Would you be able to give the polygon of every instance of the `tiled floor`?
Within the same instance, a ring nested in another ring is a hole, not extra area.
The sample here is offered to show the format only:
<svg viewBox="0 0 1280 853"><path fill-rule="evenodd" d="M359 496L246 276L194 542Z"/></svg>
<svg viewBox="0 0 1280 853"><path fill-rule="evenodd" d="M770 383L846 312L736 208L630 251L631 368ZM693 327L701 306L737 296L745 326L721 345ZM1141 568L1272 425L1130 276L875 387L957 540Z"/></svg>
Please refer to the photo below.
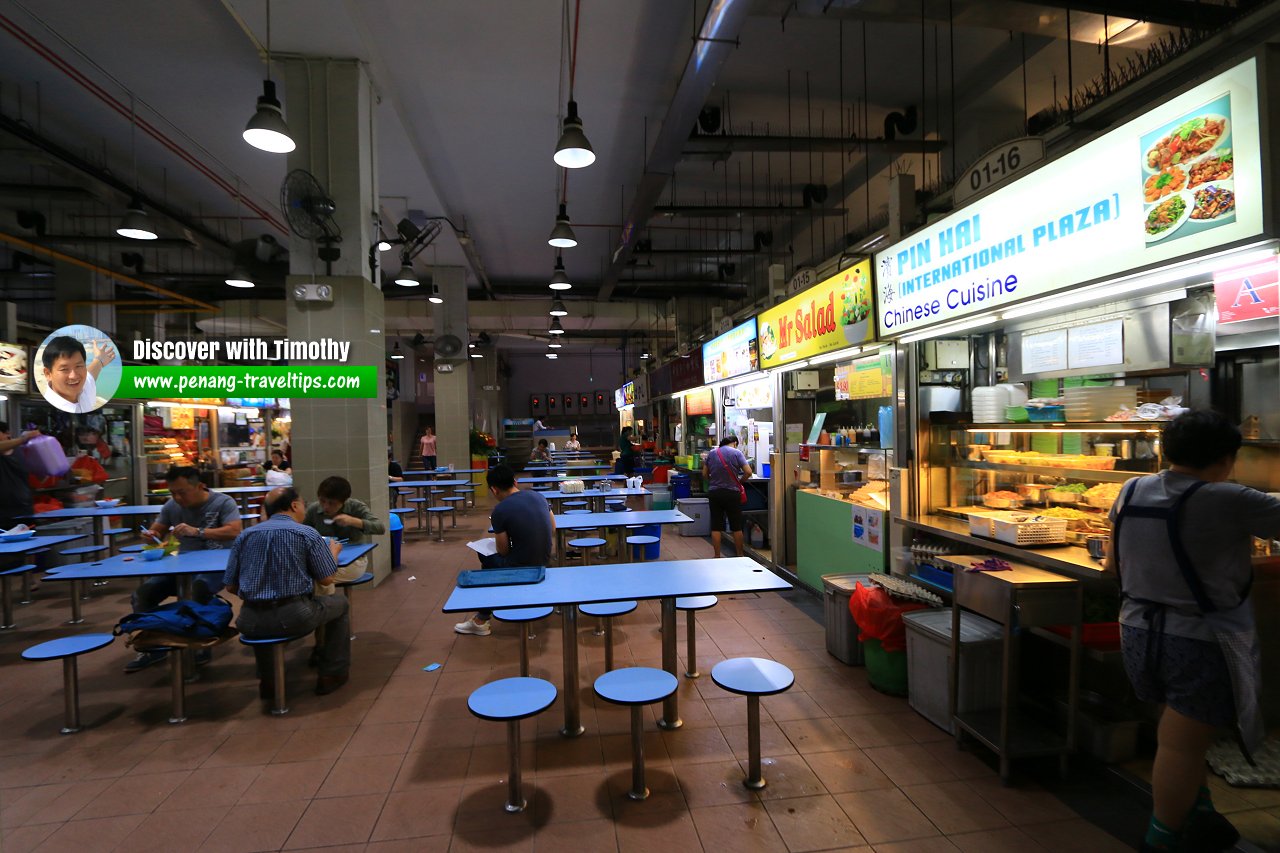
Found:
<svg viewBox="0 0 1280 853"><path fill-rule="evenodd" d="M465 515L444 545L412 536L401 568L378 588L359 590L351 683L331 696L315 697L301 644L288 652L292 713L279 719L264 714L256 693L251 654L237 644L222 647L187 694L189 721L167 725L169 690L165 666L127 677L120 670L129 655L121 642L82 658L80 676L85 732L61 737L61 667L20 661L24 646L67 632L67 593L55 583L44 583L36 603L18 610L18 629L0 635L0 851L247 851L288 849L371 850L768 851L860 850L887 853L942 851L1104 851L1130 849L1033 785L1002 788L988 763L964 751L898 699L870 690L863 669L846 667L825 653L820 601L803 593L735 596L698 615L700 670L726 657L758 653L782 661L797 674L792 691L762 701L762 730L768 787L754 794L741 786L746 756L745 702L702 679L680 679L682 730L659 732L650 707L645 740L650 800L629 801L629 712L595 699L589 680L602 672L603 646L582 620L584 737L568 741L559 735L560 705L524 725L523 755L528 812L505 815L505 727L471 717L465 699L476 686L517 672L517 626L496 623L492 637L458 637L440 607L458 570L475 564L463 543L479 535L486 511ZM618 664L661 665L656 607L644 602L615 632ZM127 608L127 585L116 583L86 604L83 631L106 631ZM560 627L554 617L536 628L533 672L560 685ZM665 557L710 556L705 541L667 537L662 544Z"/></svg>

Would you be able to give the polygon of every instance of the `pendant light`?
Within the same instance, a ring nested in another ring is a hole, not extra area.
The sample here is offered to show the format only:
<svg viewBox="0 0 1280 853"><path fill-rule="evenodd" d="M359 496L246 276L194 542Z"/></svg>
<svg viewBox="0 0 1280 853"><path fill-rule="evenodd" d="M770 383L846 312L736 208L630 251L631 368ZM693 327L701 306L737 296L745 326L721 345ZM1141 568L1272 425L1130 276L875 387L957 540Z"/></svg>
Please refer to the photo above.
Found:
<svg viewBox="0 0 1280 853"><path fill-rule="evenodd" d="M402 266L394 280L397 285L408 287L416 287L420 285L420 282L407 258L402 262Z"/></svg>
<svg viewBox="0 0 1280 853"><path fill-rule="evenodd" d="M125 215L116 230L117 234L123 237L139 240L156 240L158 236L154 229L139 197L135 195L130 202Z"/></svg>
<svg viewBox="0 0 1280 853"><path fill-rule="evenodd" d="M255 283L248 275L241 265L237 265L224 281L228 286L246 289L255 287Z"/></svg>
<svg viewBox="0 0 1280 853"><path fill-rule="evenodd" d="M431 286L431 291L428 297L429 302L436 305L443 304L444 300L441 295L440 288L438 283L433 282Z"/></svg>
<svg viewBox="0 0 1280 853"><path fill-rule="evenodd" d="M570 224L570 220L567 211L566 203L560 203L559 212L556 218L554 226L548 238L549 245L558 248L571 248L576 246L578 242Z"/></svg>
<svg viewBox="0 0 1280 853"><path fill-rule="evenodd" d="M396 360L402 360L404 356L400 349L398 340L394 345L391 353L389 358Z"/></svg>
<svg viewBox="0 0 1280 853"><path fill-rule="evenodd" d="M557 144L553 158L556 164L567 169L583 168L594 163L596 156L583 130L583 124L578 114L578 108L574 93L581 0L575 0L575 11L572 42L569 59L569 94L566 117L563 122L562 133ZM566 0L564 7L564 17L565 33L569 33L568 5Z"/></svg>
<svg viewBox="0 0 1280 853"><path fill-rule="evenodd" d="M271 27L270 0L266 1L266 25L267 31L266 50L267 78L263 84L263 93L257 100L255 113L247 124L242 134L245 141L254 147L272 153L287 153L295 150L296 144L291 136L283 115L281 104L277 97L275 83L270 79L271 45Z"/></svg>
<svg viewBox="0 0 1280 853"><path fill-rule="evenodd" d="M550 316L557 317L567 316L569 312L567 310L563 302L559 299L555 299L549 311Z"/></svg>
<svg viewBox="0 0 1280 853"><path fill-rule="evenodd" d="M558 359L558 353L546 353L546 358L550 360L554 360Z"/></svg>
<svg viewBox="0 0 1280 853"><path fill-rule="evenodd" d="M562 326L559 317L553 317L549 330L549 334L554 335L562 335L566 333Z"/></svg>
<svg viewBox="0 0 1280 853"><path fill-rule="evenodd" d="M470 357L476 359L483 359L484 355L478 351L474 351L470 353Z"/></svg>
<svg viewBox="0 0 1280 853"><path fill-rule="evenodd" d="M568 278L563 263L562 258L558 253L552 277L549 284L550 289L557 291L561 291L571 289L572 285Z"/></svg>
<svg viewBox="0 0 1280 853"><path fill-rule="evenodd" d="M548 344L549 349L560 349L563 345L558 340L552 339Z"/></svg>

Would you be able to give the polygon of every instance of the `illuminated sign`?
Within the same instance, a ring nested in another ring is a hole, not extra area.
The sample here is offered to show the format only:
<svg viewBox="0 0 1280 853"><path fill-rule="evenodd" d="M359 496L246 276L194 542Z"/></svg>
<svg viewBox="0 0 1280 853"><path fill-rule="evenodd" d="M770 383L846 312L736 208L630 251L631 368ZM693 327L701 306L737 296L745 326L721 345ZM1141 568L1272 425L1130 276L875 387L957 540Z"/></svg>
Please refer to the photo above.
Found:
<svg viewBox="0 0 1280 853"><path fill-rule="evenodd" d="M769 368L869 341L874 333L871 274L871 263L869 259L851 266L802 293L758 315L760 359L760 367Z"/></svg>
<svg viewBox="0 0 1280 853"><path fill-rule="evenodd" d="M709 383L745 374L760 369L757 344L756 321L754 317L705 344L702 349L703 371L704 382Z"/></svg>

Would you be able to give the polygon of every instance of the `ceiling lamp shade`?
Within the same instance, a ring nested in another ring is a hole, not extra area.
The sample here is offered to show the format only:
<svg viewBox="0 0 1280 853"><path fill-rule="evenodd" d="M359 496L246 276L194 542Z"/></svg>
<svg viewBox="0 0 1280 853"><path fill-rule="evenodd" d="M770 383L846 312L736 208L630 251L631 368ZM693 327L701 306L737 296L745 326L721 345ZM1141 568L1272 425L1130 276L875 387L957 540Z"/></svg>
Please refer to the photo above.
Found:
<svg viewBox="0 0 1280 853"><path fill-rule="evenodd" d="M390 355L390 359L400 360L404 358L404 356L400 349L398 341L394 344L392 352Z"/></svg>
<svg viewBox="0 0 1280 853"><path fill-rule="evenodd" d="M557 349L562 348L563 345L557 340L553 339L548 343L548 347L552 349Z"/></svg>
<svg viewBox="0 0 1280 853"><path fill-rule="evenodd" d="M557 317L567 316L568 312L564 304L560 299L554 300L549 312L550 316Z"/></svg>
<svg viewBox="0 0 1280 853"><path fill-rule="evenodd" d="M561 291L571 289L572 285L567 277L561 256L557 254L557 257L552 277L549 284L550 289L557 291Z"/></svg>
<svg viewBox="0 0 1280 853"><path fill-rule="evenodd" d="M416 287L421 284L411 265L405 260L402 266L394 281L398 285L406 287Z"/></svg>
<svg viewBox="0 0 1280 853"><path fill-rule="evenodd" d="M568 113L564 119L562 134L557 144L553 158L556 164L562 167L573 169L586 167L594 163L596 156L583 131L583 124L578 115L576 101L570 100L568 104Z"/></svg>
<svg viewBox="0 0 1280 853"><path fill-rule="evenodd" d="M281 105L276 95L275 83L270 80L264 80L263 93L257 100L257 108L242 134L246 142L258 149L273 153L288 153L294 151L296 147L283 116Z"/></svg>
<svg viewBox="0 0 1280 853"><path fill-rule="evenodd" d="M158 237L139 198L135 196L130 202L126 213L116 231L119 236L137 240L154 240Z"/></svg>
<svg viewBox="0 0 1280 853"><path fill-rule="evenodd" d="M388 251L392 248L392 244L384 238L380 238L376 244L377 251L382 252Z"/></svg>
<svg viewBox="0 0 1280 853"><path fill-rule="evenodd" d="M228 286L245 289L256 287L254 282L241 266L237 265L224 281Z"/></svg>
<svg viewBox="0 0 1280 853"><path fill-rule="evenodd" d="M549 235L548 242L552 247L561 248L571 248L576 246L578 242L570 224L570 220L567 213L567 205L562 203L559 207L559 211L555 221L555 225Z"/></svg>
<svg viewBox="0 0 1280 853"><path fill-rule="evenodd" d="M558 353L545 353L547 359L554 360L558 358Z"/></svg>
<svg viewBox="0 0 1280 853"><path fill-rule="evenodd" d="M553 317L549 330L549 334L556 335L563 335L565 331L562 326L559 317Z"/></svg>
<svg viewBox="0 0 1280 853"><path fill-rule="evenodd" d="M484 355L479 352L471 352L469 357L476 359L483 359Z"/></svg>
<svg viewBox="0 0 1280 853"><path fill-rule="evenodd" d="M433 304L443 304L444 300L441 295L440 289L438 283L433 282L432 285L430 294L428 297L428 301Z"/></svg>

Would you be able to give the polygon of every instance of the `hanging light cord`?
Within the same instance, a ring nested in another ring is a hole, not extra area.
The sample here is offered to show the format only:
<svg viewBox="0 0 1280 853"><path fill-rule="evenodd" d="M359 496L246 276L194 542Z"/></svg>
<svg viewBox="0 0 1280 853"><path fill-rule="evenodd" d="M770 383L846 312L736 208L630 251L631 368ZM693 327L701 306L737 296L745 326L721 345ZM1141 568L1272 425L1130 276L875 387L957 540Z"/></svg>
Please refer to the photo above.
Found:
<svg viewBox="0 0 1280 853"><path fill-rule="evenodd" d="M266 67L268 81L272 79L271 64L271 4L270 0L266 0Z"/></svg>
<svg viewBox="0 0 1280 853"><path fill-rule="evenodd" d="M576 59L578 43L578 27L580 20L580 8L581 0L575 0L575 7L572 42L569 70L569 100L574 100L574 87L576 71Z"/></svg>

